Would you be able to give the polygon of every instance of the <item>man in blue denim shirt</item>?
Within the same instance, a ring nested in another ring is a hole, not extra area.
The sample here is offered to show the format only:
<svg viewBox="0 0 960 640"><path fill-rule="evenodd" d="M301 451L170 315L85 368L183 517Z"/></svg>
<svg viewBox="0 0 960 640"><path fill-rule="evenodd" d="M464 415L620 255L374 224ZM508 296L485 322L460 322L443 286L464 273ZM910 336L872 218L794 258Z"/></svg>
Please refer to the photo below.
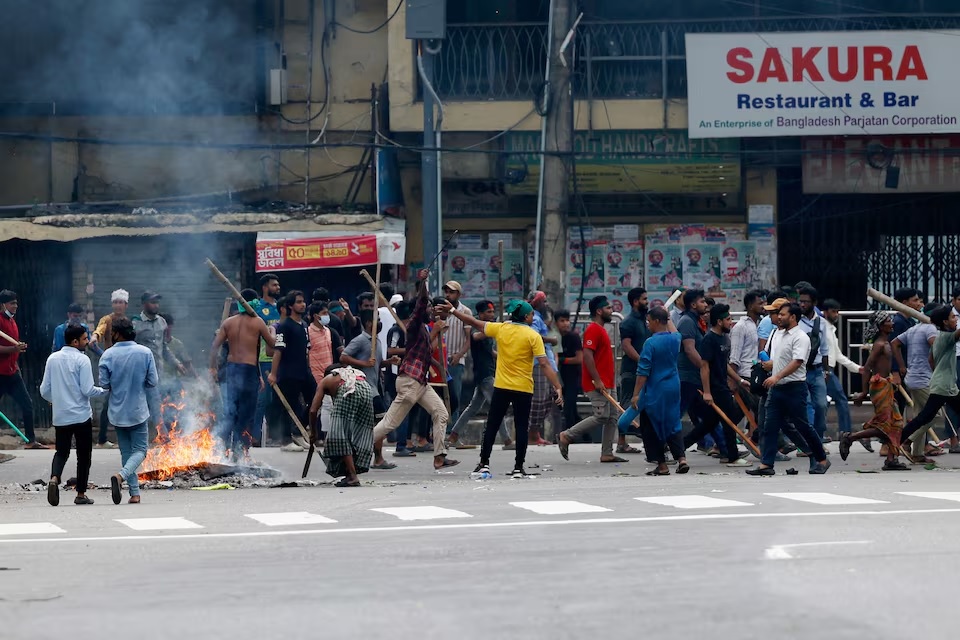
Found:
<svg viewBox="0 0 960 640"><path fill-rule="evenodd" d="M555 418L559 417L559 412L555 407L553 395L553 388L546 375L541 369L539 362L535 358L534 363L534 392L529 422L529 444L534 445L544 445L551 444L543 438L545 427L545 420L548 414L553 411ZM529 298L529 302L534 309L534 317L531 327L540 334L543 339L546 355L550 365L554 371L558 371L553 346L560 342L557 338L549 335L549 329L545 321L544 316L548 311L546 294L541 291L534 291ZM561 424L559 420L555 420L555 424Z"/></svg>
<svg viewBox="0 0 960 640"><path fill-rule="evenodd" d="M158 376L154 356L149 348L135 343L136 334L131 321L125 318L118 318L113 322L112 331L113 346L104 353L99 362L99 376L101 387L110 390L108 413L110 423L115 427L122 460L122 470L111 477L112 498L115 505L121 502L121 482L126 478L130 496L129 503L137 505L140 501L140 491L137 470L145 458L148 445L148 421L150 414L148 403L148 389L153 390L158 386Z"/></svg>

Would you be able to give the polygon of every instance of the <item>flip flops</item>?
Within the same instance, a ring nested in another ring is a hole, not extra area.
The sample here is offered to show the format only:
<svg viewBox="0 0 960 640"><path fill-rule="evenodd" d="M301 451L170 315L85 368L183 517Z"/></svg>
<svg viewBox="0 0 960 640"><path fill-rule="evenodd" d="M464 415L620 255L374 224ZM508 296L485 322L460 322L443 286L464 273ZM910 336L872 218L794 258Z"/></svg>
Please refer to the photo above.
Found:
<svg viewBox="0 0 960 640"><path fill-rule="evenodd" d="M689 472L690 468L688 464L684 462L679 464L676 473L679 474L685 474Z"/></svg>
<svg viewBox="0 0 960 640"><path fill-rule="evenodd" d="M558 442L559 451L564 460L569 460L569 442L565 442L561 437Z"/></svg>
<svg viewBox="0 0 960 640"><path fill-rule="evenodd" d="M851 440L849 435L845 434L840 440L839 447L840 456L843 461L846 461L849 455L851 447Z"/></svg>
<svg viewBox="0 0 960 640"><path fill-rule="evenodd" d="M629 462L629 460L615 456L611 459L607 460L601 460L601 463L625 463Z"/></svg>
<svg viewBox="0 0 960 640"><path fill-rule="evenodd" d="M456 460L451 460L445 457L444 456L442 464L438 468L436 465L434 466L435 470L438 470L458 465L460 461Z"/></svg>
<svg viewBox="0 0 960 640"><path fill-rule="evenodd" d="M642 451L633 447L629 445L624 445L622 446L618 445L616 449L616 453L621 454L637 454L642 453Z"/></svg>
<svg viewBox="0 0 960 640"><path fill-rule="evenodd" d="M361 485L359 480L352 482L348 481L346 477L343 477L332 486L339 487L360 487Z"/></svg>
<svg viewBox="0 0 960 640"><path fill-rule="evenodd" d="M390 470L395 469L398 465L385 461L381 463L373 465L369 468L380 470Z"/></svg>
<svg viewBox="0 0 960 640"><path fill-rule="evenodd" d="M658 467L644 473L647 476L660 476L671 475L669 470L665 471L661 471ZM678 468L678 473L680 472Z"/></svg>
<svg viewBox="0 0 960 640"><path fill-rule="evenodd" d="M909 470L909 467L898 460L891 461L887 460L884 464L882 468L885 471L905 471Z"/></svg>

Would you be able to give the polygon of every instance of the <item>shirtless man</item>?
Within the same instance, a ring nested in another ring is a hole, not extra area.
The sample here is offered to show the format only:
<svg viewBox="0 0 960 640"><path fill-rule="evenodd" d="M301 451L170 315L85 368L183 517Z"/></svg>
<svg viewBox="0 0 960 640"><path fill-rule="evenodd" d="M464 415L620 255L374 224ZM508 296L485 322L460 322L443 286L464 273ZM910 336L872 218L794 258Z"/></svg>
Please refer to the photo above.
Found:
<svg viewBox="0 0 960 640"><path fill-rule="evenodd" d="M217 357L224 342L228 344L229 351L223 387L224 418L220 431L226 449L232 451L234 458L238 458L241 445L245 454L251 445L251 436L258 395L263 386L258 359L258 351L261 337L271 350L275 344L275 340L263 319L258 316L251 316L244 312L242 305L238 303L241 313L225 320L218 331L210 351L210 374L213 380L217 380ZM257 298L256 292L250 288L240 293L248 303Z"/></svg>
<svg viewBox="0 0 960 640"><path fill-rule="evenodd" d="M900 471L910 469L899 460L900 445L904 422L896 402L896 388L891 378L891 349L889 336L893 329L893 313L888 311L877 311L872 314L864 333L864 342L873 345L868 359L863 368L863 389L869 389L869 396L875 411L874 417L864 425L866 429L850 434L845 434L840 443L841 459L847 460L852 442L866 438L879 437L887 444L887 456L882 470ZM867 396L867 392L860 392L854 396L855 405L860 406Z"/></svg>

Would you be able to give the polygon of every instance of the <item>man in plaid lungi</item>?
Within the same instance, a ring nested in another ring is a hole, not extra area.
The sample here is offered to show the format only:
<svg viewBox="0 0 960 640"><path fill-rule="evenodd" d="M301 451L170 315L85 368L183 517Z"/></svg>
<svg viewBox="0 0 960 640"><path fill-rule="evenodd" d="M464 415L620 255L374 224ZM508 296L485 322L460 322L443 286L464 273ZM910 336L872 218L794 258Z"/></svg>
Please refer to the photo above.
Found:
<svg viewBox="0 0 960 640"><path fill-rule="evenodd" d="M318 387L310 408L309 417L311 431L315 432L317 419L325 394L333 398L333 408L325 448L322 456L325 462L328 475L341 479L333 486L342 487L356 487L361 485L357 474L368 472L373 456L373 438L374 416L373 402L374 390L367 382L363 372L353 368L331 365Z"/></svg>
<svg viewBox="0 0 960 640"><path fill-rule="evenodd" d="M535 360L533 370L534 390L529 420L529 443L544 446L550 444L543 436L546 418L549 413L554 412L555 392L539 362ZM546 293L539 291L535 291L529 296L529 301L534 310L532 328L540 334L543 339L547 358L550 367L556 372L557 367L553 346L559 342L557 338L549 335L549 329L543 317L548 313Z"/></svg>

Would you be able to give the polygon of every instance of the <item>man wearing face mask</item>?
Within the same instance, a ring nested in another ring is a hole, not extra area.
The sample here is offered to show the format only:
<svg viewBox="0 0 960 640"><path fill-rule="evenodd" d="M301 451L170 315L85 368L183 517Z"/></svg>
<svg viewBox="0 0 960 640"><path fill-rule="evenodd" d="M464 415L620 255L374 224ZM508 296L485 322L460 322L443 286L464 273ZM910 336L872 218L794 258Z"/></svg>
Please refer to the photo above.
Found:
<svg viewBox="0 0 960 640"><path fill-rule="evenodd" d="M339 357L344 348L342 338L331 326L331 316L326 302L315 302L310 305L308 312L310 323L308 330L309 345L308 358L311 371L318 385L322 383L325 371L335 362L339 362ZM332 408L332 397L325 395L321 406L320 415L319 431L314 435L319 443L324 440L324 427L330 424Z"/></svg>
<svg viewBox="0 0 960 640"><path fill-rule="evenodd" d="M225 416L220 430L226 449L232 451L236 460L242 447L245 452L252 444L252 430L258 394L263 384L258 361L259 345L261 338L270 349L275 345L274 337L261 317L248 315L239 302L240 313L225 320L218 331L210 351L209 371L213 382L217 381L217 361L222 344L227 343L229 350L222 393ZM240 293L248 303L258 298L253 289L245 289Z"/></svg>
<svg viewBox="0 0 960 640"><path fill-rule="evenodd" d="M34 430L34 417L32 401L24 383L18 363L19 355L27 350L27 344L19 341L19 329L15 319L18 308L18 295L10 290L2 290L0 294L0 330L18 342L15 346L4 341L0 342L0 399L8 394L19 405L22 415L23 431L28 440L25 449L46 449L47 447L37 442Z"/></svg>

